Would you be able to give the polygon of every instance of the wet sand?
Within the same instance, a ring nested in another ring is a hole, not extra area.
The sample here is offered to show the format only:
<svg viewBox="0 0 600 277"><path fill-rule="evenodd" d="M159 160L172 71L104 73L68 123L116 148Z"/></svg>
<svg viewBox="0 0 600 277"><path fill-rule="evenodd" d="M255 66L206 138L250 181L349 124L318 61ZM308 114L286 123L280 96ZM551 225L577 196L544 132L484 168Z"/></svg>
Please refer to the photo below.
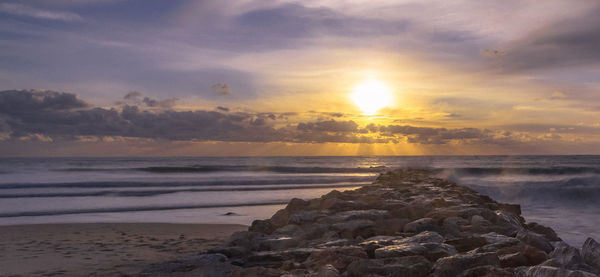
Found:
<svg viewBox="0 0 600 277"><path fill-rule="evenodd" d="M0 276L117 276L137 273L149 264L196 254L205 249L219 245L235 231L247 230L247 226L230 224L173 224L151 223L84 223L80 224L55 224L0 226Z"/></svg>

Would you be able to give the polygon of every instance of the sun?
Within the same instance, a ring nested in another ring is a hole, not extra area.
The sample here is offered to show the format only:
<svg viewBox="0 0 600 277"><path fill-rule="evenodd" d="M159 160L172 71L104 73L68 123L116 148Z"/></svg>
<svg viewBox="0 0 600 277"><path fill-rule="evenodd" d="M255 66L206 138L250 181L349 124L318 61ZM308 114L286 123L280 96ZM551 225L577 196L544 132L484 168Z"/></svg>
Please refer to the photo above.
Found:
<svg viewBox="0 0 600 277"><path fill-rule="evenodd" d="M387 106L391 103L392 99L392 94L389 88L383 83L376 80L368 80L356 86L353 93L351 97L355 104L362 110L365 115L375 115L377 111Z"/></svg>

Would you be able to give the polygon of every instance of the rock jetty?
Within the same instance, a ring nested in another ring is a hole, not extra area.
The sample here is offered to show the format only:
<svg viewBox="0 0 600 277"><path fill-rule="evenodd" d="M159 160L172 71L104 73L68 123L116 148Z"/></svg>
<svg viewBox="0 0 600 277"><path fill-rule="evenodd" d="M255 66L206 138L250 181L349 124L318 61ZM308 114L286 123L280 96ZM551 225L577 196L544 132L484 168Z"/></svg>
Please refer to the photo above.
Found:
<svg viewBox="0 0 600 277"><path fill-rule="evenodd" d="M255 220L247 231L234 233L225 246L186 259L155 265L142 272L141 276L311 276L329 277L340 276L423 276L440 277L509 276L532 277L536 276L571 277L599 276L600 272L600 244L589 238L581 248L575 248L563 242L551 228L534 223L527 223L522 216L519 205L499 203L466 187L433 176L426 170L403 169L381 174L373 184L354 190L340 192L335 190L319 198L310 200L292 199L287 206L266 220Z"/></svg>

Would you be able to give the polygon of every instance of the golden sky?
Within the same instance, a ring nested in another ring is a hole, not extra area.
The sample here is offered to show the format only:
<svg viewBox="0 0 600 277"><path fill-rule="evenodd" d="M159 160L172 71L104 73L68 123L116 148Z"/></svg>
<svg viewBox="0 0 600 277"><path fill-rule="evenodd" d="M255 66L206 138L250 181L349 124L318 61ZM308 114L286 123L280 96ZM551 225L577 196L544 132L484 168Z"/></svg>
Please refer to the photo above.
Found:
<svg viewBox="0 0 600 277"><path fill-rule="evenodd" d="M140 155L350 155L600 154L600 53L600 19L596 16L600 9L598 1L409 1L252 1L143 1L139 0L43 1L3 1L0 5L0 154L9 156ZM365 88L359 106L351 95L370 81L382 85ZM369 102L385 107L369 112L360 109Z"/></svg>

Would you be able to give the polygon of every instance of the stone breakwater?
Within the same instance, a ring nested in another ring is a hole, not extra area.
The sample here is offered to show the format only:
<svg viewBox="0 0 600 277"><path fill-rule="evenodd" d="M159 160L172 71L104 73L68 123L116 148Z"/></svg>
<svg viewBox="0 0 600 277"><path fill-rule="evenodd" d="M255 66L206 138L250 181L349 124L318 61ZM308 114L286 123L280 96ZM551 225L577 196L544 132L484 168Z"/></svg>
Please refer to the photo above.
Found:
<svg viewBox="0 0 600 277"><path fill-rule="evenodd" d="M203 254L152 266L139 275L145 276L162 275L217 276L415 276L449 277L460 276L600 276L600 244L589 238L581 248L575 248L563 242L551 228L534 223L527 223L522 216L519 205L499 203L470 189L442 179L432 177L426 170L394 170L383 174L371 185L355 190L340 192L335 190L319 198L310 200L292 199L287 206L273 215L270 219L254 221L248 230L233 234L226 245Z"/></svg>

